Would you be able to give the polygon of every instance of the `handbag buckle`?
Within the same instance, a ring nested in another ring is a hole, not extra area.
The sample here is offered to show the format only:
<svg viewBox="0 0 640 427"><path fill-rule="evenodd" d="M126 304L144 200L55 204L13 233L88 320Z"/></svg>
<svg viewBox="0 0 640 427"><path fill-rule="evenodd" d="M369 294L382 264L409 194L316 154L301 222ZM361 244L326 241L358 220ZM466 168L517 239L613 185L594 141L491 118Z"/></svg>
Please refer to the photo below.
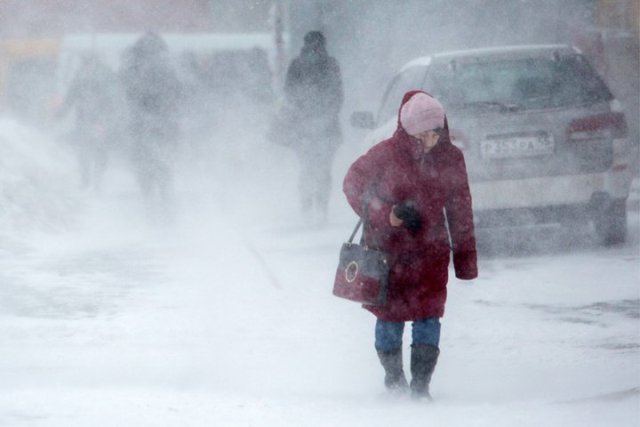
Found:
<svg viewBox="0 0 640 427"><path fill-rule="evenodd" d="M346 266L345 271L345 278L348 283L352 283L356 278L358 273L359 267L357 262L356 261L352 261Z"/></svg>

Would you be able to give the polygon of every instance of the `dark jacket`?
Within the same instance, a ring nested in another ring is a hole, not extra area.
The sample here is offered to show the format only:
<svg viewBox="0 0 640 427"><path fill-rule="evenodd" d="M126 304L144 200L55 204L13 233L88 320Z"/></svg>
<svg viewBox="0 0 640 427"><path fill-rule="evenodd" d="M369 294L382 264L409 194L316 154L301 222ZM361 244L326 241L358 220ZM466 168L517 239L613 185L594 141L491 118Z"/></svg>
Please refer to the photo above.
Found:
<svg viewBox="0 0 640 427"><path fill-rule="evenodd" d="M79 70L75 74L58 115L62 116L75 108L76 116L76 128L82 132L96 127L111 128L115 126L118 118L118 100L119 88L115 73L106 65L94 57L84 58Z"/></svg>
<svg viewBox="0 0 640 427"><path fill-rule="evenodd" d="M328 55L323 43L311 45L305 44L299 56L294 59L288 68L284 88L287 104L288 119L303 136L326 136L340 137L339 115L343 102L343 89L340 68L336 59Z"/></svg>
<svg viewBox="0 0 640 427"><path fill-rule="evenodd" d="M443 315L447 293L448 269L451 251L456 276L461 279L474 279L477 275L476 252L471 199L463 153L450 142L446 120L444 133L435 147L428 154L423 154L419 145L405 132L398 119L398 128L392 137L377 144L352 164L345 177L343 189L349 203L359 216L363 216L365 200L368 207L368 223L364 230L365 241L368 245L382 249L390 256L390 270L388 303L383 307L365 306L379 318L389 321L408 321ZM392 227L389 222L389 215L393 206L409 201L418 211L422 224L421 230L414 234L405 227ZM403 104L416 92L409 92L403 100ZM451 236L451 248L447 226Z"/></svg>
<svg viewBox="0 0 640 427"><path fill-rule="evenodd" d="M135 130L173 135L177 132L181 104L184 96L182 85L177 76L176 72L170 63L168 56L168 48L162 39L154 34L147 34L142 37L131 47L126 56L121 76L131 116L132 125Z"/></svg>

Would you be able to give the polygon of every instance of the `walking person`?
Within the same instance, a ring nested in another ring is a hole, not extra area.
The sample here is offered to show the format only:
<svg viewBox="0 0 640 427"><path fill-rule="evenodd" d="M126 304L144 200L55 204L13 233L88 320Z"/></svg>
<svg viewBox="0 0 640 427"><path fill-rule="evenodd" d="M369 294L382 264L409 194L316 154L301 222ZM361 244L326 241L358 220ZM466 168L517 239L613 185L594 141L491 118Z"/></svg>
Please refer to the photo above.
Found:
<svg viewBox="0 0 640 427"><path fill-rule="evenodd" d="M451 143L445 112L439 101L423 91L412 91L405 94L400 107L397 129L392 137L377 144L351 165L344 179L343 190L350 205L358 215L368 214L364 236L365 244L383 250L388 256L390 270L387 303L382 306L363 306L376 316L375 333L375 348L385 372L385 386L392 391L410 390L413 397L430 399L429 385L438 360L441 324L447 295L448 270L451 254L456 277L463 280L477 278L477 260L471 198L463 153ZM402 341L405 322L412 322L412 336L410 366L411 380L408 384L403 368Z"/></svg>
<svg viewBox="0 0 640 427"><path fill-rule="evenodd" d="M129 114L129 127L132 144L132 159L140 188L147 203L147 208L151 214L156 214L172 216L174 191L173 172L180 133L180 109L184 94L182 86L168 56L168 46L162 37L154 33L146 33L126 52L121 77L125 91Z"/></svg>
<svg viewBox="0 0 640 427"><path fill-rule="evenodd" d="M339 119L339 115L343 102L343 88L340 68L337 60L327 53L325 36L320 31L311 31L304 36L304 44L298 57L293 60L287 71L284 88L288 127L292 131L291 140L288 145L294 149L300 162L300 173L298 183L301 207L304 213L316 213L322 221L326 220L331 186L331 168L336 151L342 141L342 134Z"/></svg>
<svg viewBox="0 0 640 427"><path fill-rule="evenodd" d="M110 151L116 143L116 131L119 127L118 100L119 88L116 74L93 52L82 55L80 67L75 74L56 117L60 119L73 111L75 112L74 129L71 134L71 141L77 155L81 178L82 187L100 191L103 177L107 168Z"/></svg>

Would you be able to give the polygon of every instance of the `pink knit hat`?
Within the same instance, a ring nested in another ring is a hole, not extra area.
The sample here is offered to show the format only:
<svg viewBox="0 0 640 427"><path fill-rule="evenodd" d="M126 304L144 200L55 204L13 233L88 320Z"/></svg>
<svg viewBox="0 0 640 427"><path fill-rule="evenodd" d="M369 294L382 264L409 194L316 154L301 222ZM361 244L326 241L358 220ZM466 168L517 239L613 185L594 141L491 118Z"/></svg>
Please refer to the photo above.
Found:
<svg viewBox="0 0 640 427"><path fill-rule="evenodd" d="M444 127L444 109L438 100L424 93L416 93L403 105L400 111L400 122L402 126L409 135L416 135L426 131Z"/></svg>

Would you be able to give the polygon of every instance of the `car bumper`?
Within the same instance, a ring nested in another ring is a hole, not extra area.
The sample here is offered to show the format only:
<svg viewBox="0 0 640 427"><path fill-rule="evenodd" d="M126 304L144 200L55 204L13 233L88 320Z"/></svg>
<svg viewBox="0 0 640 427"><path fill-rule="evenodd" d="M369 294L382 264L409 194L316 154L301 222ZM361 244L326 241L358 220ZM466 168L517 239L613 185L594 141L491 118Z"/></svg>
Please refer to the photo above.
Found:
<svg viewBox="0 0 640 427"><path fill-rule="evenodd" d="M587 205L592 199L595 194L605 193L612 199L626 199L629 194L631 179L630 167L618 165L603 173L532 178L515 180L489 181L470 183L473 200L474 211L488 211L518 209L543 209L556 206Z"/></svg>

